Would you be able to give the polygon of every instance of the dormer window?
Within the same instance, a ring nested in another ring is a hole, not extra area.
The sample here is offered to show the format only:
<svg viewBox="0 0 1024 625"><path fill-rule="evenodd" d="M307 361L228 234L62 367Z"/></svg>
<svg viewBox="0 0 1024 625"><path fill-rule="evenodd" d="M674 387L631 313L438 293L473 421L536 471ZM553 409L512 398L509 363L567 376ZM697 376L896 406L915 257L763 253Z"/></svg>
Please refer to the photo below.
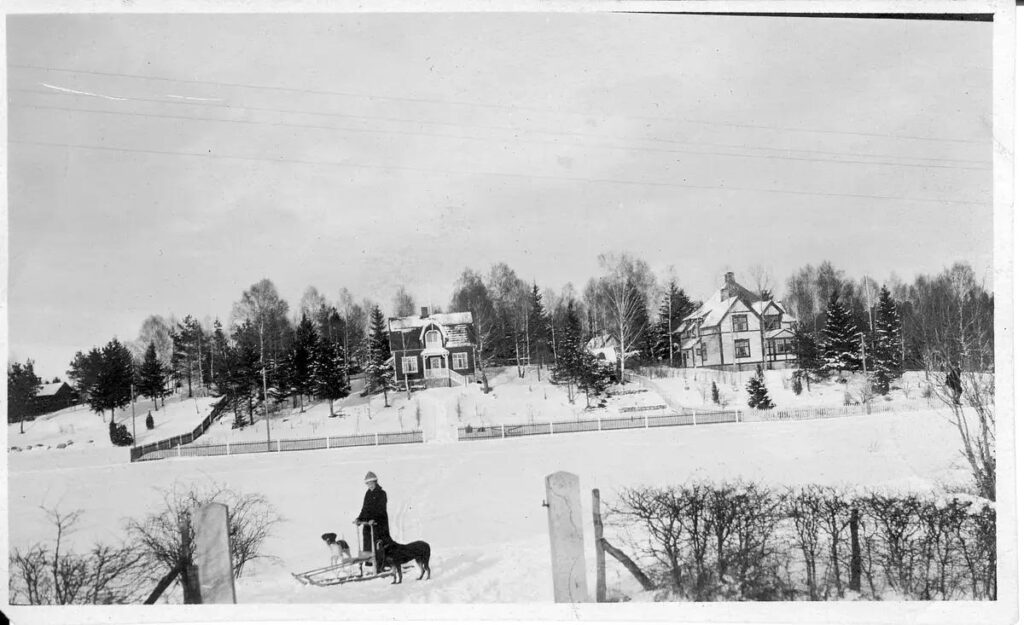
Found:
<svg viewBox="0 0 1024 625"><path fill-rule="evenodd" d="M767 315L764 317L765 321L765 330L777 330L781 328L781 315L777 314L772 315Z"/></svg>
<svg viewBox="0 0 1024 625"><path fill-rule="evenodd" d="M441 333L437 330L430 330L425 333L425 344L427 348L439 348L442 346L442 342Z"/></svg>

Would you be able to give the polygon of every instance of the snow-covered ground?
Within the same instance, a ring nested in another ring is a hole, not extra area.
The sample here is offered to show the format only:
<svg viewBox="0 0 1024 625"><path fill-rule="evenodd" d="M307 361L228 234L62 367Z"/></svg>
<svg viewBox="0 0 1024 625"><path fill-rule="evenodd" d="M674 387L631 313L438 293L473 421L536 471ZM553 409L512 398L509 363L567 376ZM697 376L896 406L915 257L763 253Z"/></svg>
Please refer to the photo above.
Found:
<svg viewBox="0 0 1024 625"><path fill-rule="evenodd" d="M264 547L276 559L257 562L237 584L240 603L417 602L551 602L550 558L544 492L544 476L563 469L580 475L585 512L589 514L589 488L600 487L606 503L625 485L681 483L695 478L726 479L744 477L773 485L820 484L879 486L908 490L926 490L967 480L954 431L939 410L810 421L731 424L575 434L433 445L410 445L219 457L170 459L129 465L111 463L101 452L69 454L45 452L52 462L39 462L40 454L12 454L9 459L10 545L19 548L51 537L40 505L83 510L82 525L70 539L83 548L96 538L118 542L123 519L152 512L161 497L158 488L216 482L242 492L262 492L285 518ZM400 541L427 540L433 548L433 580L416 582L414 574L398 587L381 580L324 588L301 586L288 573L326 565L329 556L318 536L328 530L354 540L353 520L362 501L362 477L367 470L375 470L388 493L393 535ZM636 590L628 574L610 559L608 585L630 595ZM588 582L593 585L593 549L587 548Z"/></svg>
<svg viewBox="0 0 1024 625"><path fill-rule="evenodd" d="M745 409L747 398L746 383L754 374L750 372L735 372L686 369L670 370L671 377L642 378L642 382L662 395L670 402L684 407L713 409L722 405L730 409L734 408ZM799 396L792 389L792 370L769 370L764 372L764 382L771 399L778 409L823 408L840 407L848 402L861 403L865 400L864 391L868 386L862 373L846 374L846 382L842 383L832 380L812 382L809 389L804 385ZM907 372L900 381L896 382L888 396L875 396L871 401L875 404L890 404L904 409L935 408L942 404L934 397L926 398L928 385L922 372ZM712 400L712 381L717 385L721 403L717 407Z"/></svg>
<svg viewBox="0 0 1024 625"><path fill-rule="evenodd" d="M491 393L484 394L480 385L414 391L410 396L403 391L389 392L389 406L385 408L383 395L360 397L356 386L352 395L334 403L335 416L331 417L328 402L320 402L271 415L271 438L296 439L416 430L431 431L440 423L454 427L561 421L589 418L618 416L622 407L665 405L665 401L652 390L612 396L607 399L605 407L587 409L584 395L577 396L574 403L569 402L565 388L551 384L548 380L549 370L543 370L538 381L537 369L530 369L524 378L518 377L515 367L488 370ZM242 429L231 429L232 419L225 414L196 444L219 444L266 440L266 429L262 420ZM615 387L616 392L644 390L638 383ZM664 414L667 410L645 412L645 414Z"/></svg>
<svg viewBox="0 0 1024 625"><path fill-rule="evenodd" d="M88 406L83 405L40 416L32 421L25 421L23 434L20 424L7 424L7 446L10 453L37 453L47 450L73 451L85 448L100 449L114 448L109 437L110 411L100 415L89 410ZM166 404L154 411L152 401L142 399L135 404L135 431L138 445L171 437L192 431L209 413L216 400L211 398L168 398ZM115 421L124 424L132 432L132 406L115 411ZM147 430L144 420L151 410L154 420L154 430ZM127 462L128 453L121 448L121 453Z"/></svg>

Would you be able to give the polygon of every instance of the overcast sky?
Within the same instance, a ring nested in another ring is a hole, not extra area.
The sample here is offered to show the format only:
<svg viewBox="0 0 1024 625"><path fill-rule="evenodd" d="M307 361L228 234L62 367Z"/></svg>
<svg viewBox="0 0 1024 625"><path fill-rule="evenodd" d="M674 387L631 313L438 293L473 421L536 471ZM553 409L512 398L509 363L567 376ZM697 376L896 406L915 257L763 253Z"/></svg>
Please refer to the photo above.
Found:
<svg viewBox="0 0 1024 625"><path fill-rule="evenodd" d="M41 374L62 376L73 353L112 338L134 339L142 320L152 313L226 317L245 287L266 276L295 309L304 288L312 284L333 299L343 285L390 308L392 292L402 283L423 303L446 304L455 278L466 265L482 271L501 260L543 288L582 283L598 272L596 256L610 250L638 253L663 277L673 266L684 288L702 299L728 269L741 276L755 263L769 267L778 286L798 266L828 259L852 276L933 273L958 260L967 261L992 285L990 23L752 17L529 14L523 15L364 15L332 16L11 16L8 21L9 111L10 357L35 359Z"/></svg>

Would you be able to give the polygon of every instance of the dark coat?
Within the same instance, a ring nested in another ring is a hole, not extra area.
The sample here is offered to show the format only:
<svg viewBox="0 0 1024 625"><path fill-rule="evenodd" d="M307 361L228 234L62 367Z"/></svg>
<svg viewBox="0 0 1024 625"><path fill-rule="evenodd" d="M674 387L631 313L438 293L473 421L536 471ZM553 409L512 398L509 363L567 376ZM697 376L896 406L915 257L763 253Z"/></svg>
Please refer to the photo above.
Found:
<svg viewBox="0 0 1024 625"><path fill-rule="evenodd" d="M379 537L390 537L389 533L387 509L387 496L385 491L379 486L373 490L367 489L364 498L362 509L357 518L358 522L374 521L376 525L375 534Z"/></svg>

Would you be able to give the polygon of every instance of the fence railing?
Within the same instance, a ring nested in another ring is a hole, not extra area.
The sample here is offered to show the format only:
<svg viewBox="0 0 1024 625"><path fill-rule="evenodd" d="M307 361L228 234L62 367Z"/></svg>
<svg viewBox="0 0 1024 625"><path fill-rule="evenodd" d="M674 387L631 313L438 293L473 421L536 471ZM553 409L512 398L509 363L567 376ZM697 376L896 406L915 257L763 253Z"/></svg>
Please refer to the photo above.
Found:
<svg viewBox="0 0 1024 625"><path fill-rule="evenodd" d="M258 453L272 453L292 451L302 451L351 447L388 445L424 442L423 431L376 433L342 436L331 436L297 439L275 439L268 441L254 441L231 443L200 445L184 445L168 448L162 448L148 452L141 460L154 460L172 457L195 457L218 456Z"/></svg>
<svg viewBox="0 0 1024 625"><path fill-rule="evenodd" d="M732 423L742 420L740 412L734 411L694 411L686 414L653 415L640 412L627 416L587 419L481 426L465 426L458 429L458 441L487 439L510 438L537 435L631 429L645 429L658 427L694 425L721 423Z"/></svg>
<svg viewBox="0 0 1024 625"><path fill-rule="evenodd" d="M458 429L458 441L509 438L537 435L631 429L646 429L659 427L707 425L729 423L815 419L927 410L921 406L890 405L883 403L870 403L850 406L778 410L741 410L737 409L712 411L692 409L674 414L647 414L642 410L617 417L482 426L465 426Z"/></svg>
<svg viewBox="0 0 1024 625"><path fill-rule="evenodd" d="M198 439L223 412L228 406L228 399L225 395L214 405L211 411L198 426L188 433L144 445L131 448L130 461L134 462L145 459L147 455L188 444Z"/></svg>

